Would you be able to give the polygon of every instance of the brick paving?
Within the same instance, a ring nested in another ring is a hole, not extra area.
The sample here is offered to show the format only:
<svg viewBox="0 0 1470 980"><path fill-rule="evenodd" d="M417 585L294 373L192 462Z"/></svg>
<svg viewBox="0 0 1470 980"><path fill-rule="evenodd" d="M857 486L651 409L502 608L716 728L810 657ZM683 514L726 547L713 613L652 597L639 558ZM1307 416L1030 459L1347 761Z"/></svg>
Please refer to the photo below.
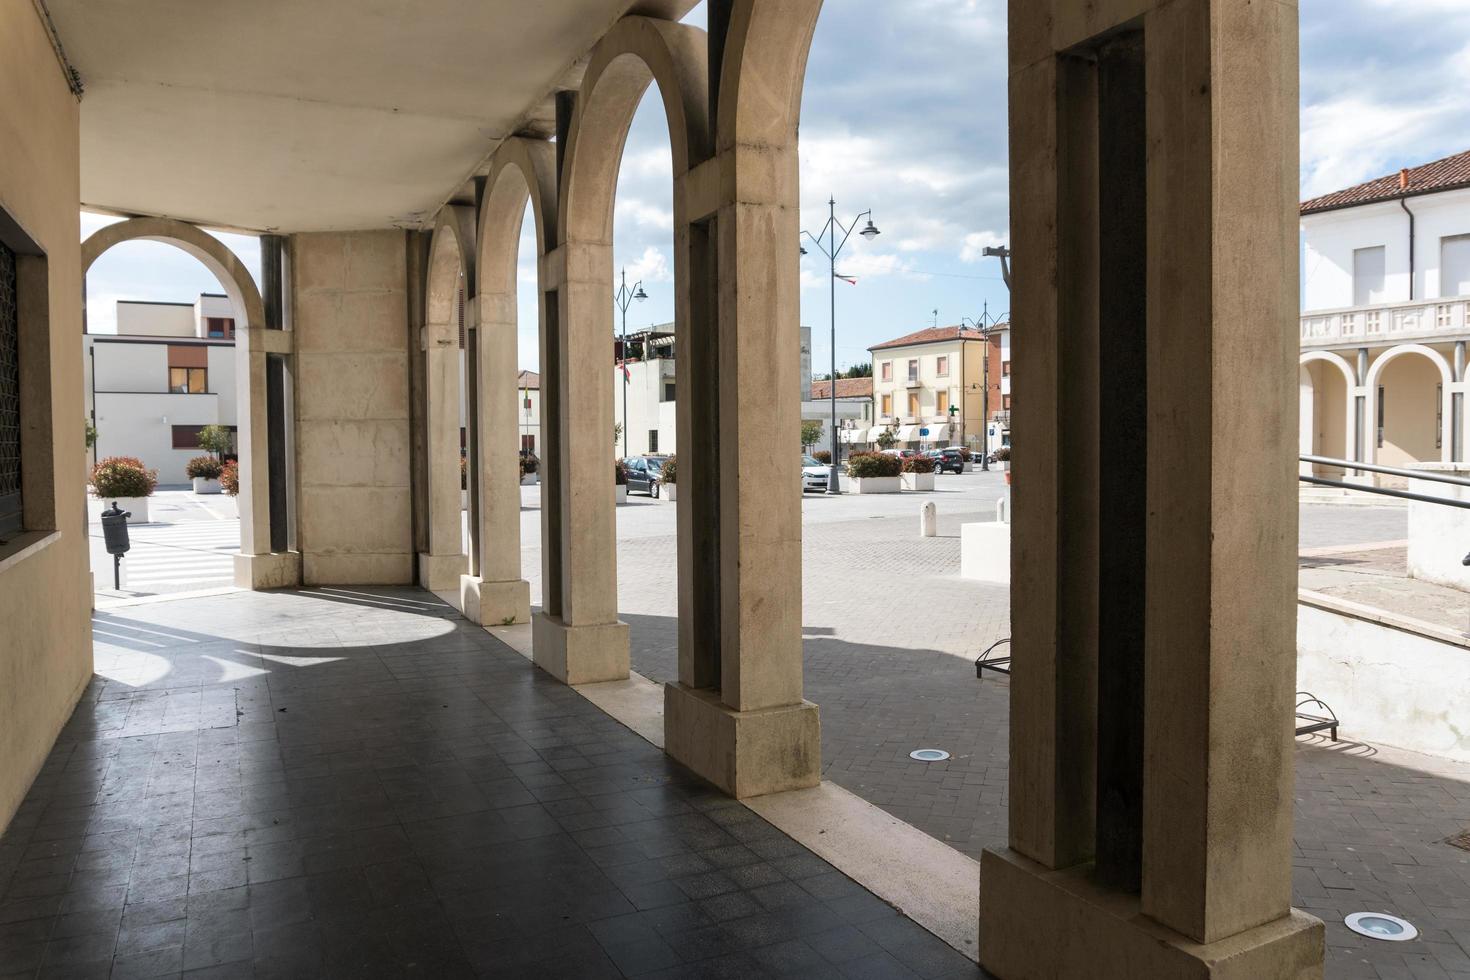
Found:
<svg viewBox="0 0 1470 980"><path fill-rule="evenodd" d="M404 589L316 589L303 592L245 593L114 609L96 615L97 673L0 843L0 977L342 977L675 978L766 977L980 978L974 964L754 814L725 797L427 593Z"/></svg>
<svg viewBox="0 0 1470 980"><path fill-rule="evenodd" d="M1002 488L998 474L938 478L939 538L917 537L918 497L809 499L804 502L804 642L806 694L821 706L824 776L971 856L1006 841L1008 683L976 680L972 660L987 643L1008 633L1008 589L958 579L960 522L989 519ZM1294 902L1327 920L1330 978L1470 978L1470 854L1443 842L1470 826L1470 767L1345 741L1328 749L1303 738L1297 757ZM619 593L624 617L632 626L634 669L659 681L676 675L673 506L636 503L620 509ZM1406 536L1403 509L1303 507L1300 539L1304 548L1399 540ZM1343 914L1359 910L1393 911L1412 920L1423 932L1419 942L1392 944L1359 938L1340 924ZM910 749L935 746L953 753L949 762L925 765L908 759ZM536 567L536 536L527 535L527 569Z"/></svg>

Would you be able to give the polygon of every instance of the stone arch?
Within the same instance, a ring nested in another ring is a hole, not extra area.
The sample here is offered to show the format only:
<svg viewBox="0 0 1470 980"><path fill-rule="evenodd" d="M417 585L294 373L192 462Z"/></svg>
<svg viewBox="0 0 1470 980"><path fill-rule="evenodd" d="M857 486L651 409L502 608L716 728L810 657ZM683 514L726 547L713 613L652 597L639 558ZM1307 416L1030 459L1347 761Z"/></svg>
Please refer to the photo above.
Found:
<svg viewBox="0 0 1470 980"><path fill-rule="evenodd" d="M1316 455L1352 459L1354 426L1353 403L1356 378L1353 367L1339 354L1329 351L1306 351L1299 357L1301 436L1299 449L1300 455ZM1343 396L1341 407L1341 450L1335 449L1338 440L1328 440L1325 445L1318 437L1318 431L1337 424L1322 420L1319 424L1315 413L1322 407L1317 405L1318 385L1311 370L1314 364L1330 365L1342 378ZM1305 475L1327 475L1340 478L1342 469L1301 463L1301 473Z"/></svg>
<svg viewBox="0 0 1470 980"><path fill-rule="evenodd" d="M732 6L720 72L715 148L722 154L738 146L794 153L807 60L823 0L795 0L777 5L756 0L735 0Z"/></svg>
<svg viewBox="0 0 1470 980"><path fill-rule="evenodd" d="M1449 461L1451 450L1451 414L1446 406L1451 395L1453 376L1449 363L1441 353L1424 344L1401 344L1387 349L1375 359L1369 369L1364 383L1366 390L1366 414L1365 461L1372 463L1378 461L1378 450L1376 434L1378 413L1378 382L1385 368L1391 363L1406 355L1418 355L1427 358L1436 369L1441 379L1440 428L1440 461Z"/></svg>
<svg viewBox="0 0 1470 980"><path fill-rule="evenodd" d="M445 326L453 325L457 334L459 280L462 274L465 299L474 296L476 291L475 234L475 216L473 208L463 205L448 205L439 212L431 239L429 261L426 280L425 319L432 340L444 344L449 338L437 335Z"/></svg>
<svg viewBox="0 0 1470 980"><path fill-rule="evenodd" d="M248 328L263 328L265 324L264 306L253 278L240 260L224 244L195 225L169 218L139 217L108 225L94 232L81 245L81 268L84 279L93 262L116 244L135 240L156 241L172 245L186 252L205 265L218 280L235 309L237 322Z"/></svg>
<svg viewBox="0 0 1470 980"><path fill-rule="evenodd" d="M708 115L708 70L706 33L697 27L632 15L619 20L594 48L578 94L577 107L569 130L560 192L559 239L611 243L616 180L627 135L634 113L650 82L656 83L663 102L669 133L675 181L711 155Z"/></svg>

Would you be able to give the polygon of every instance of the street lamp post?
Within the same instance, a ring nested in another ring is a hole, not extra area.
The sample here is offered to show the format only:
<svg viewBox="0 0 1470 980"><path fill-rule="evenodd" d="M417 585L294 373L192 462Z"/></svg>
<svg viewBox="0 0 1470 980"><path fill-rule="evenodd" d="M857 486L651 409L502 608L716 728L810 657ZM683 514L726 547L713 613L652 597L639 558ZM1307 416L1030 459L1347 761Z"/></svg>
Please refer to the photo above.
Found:
<svg viewBox="0 0 1470 980"><path fill-rule="evenodd" d="M871 210L866 210L855 216L849 224L843 225L835 216L835 199L829 199L829 220L816 235L804 230L800 233L811 240L829 259L830 317L831 345L830 349L831 459L827 493L840 494L839 479L839 451L836 394L835 341L835 283L838 277L835 271L835 261L860 219L867 218L866 226L858 233L869 241L880 233L872 221ZM839 228L845 232L841 243L836 240L835 233ZM821 238L824 234L828 236L828 241L825 245ZM806 255L806 250L802 248L801 253Z"/></svg>
<svg viewBox="0 0 1470 980"><path fill-rule="evenodd" d="M621 271L621 284L614 297L615 305L621 313L621 327L622 355L619 366L622 370L622 432L623 448L622 457L627 458L628 452L627 401L628 375L626 364L628 353L626 319L628 309L634 301L642 302L648 298L640 279L630 290L626 282L626 268Z"/></svg>
<svg viewBox="0 0 1470 980"><path fill-rule="evenodd" d="M973 326L981 333L982 342L982 471L989 471L989 441L988 384L989 340L990 334L999 320L988 313L987 303L979 320L967 317L962 318L962 326Z"/></svg>

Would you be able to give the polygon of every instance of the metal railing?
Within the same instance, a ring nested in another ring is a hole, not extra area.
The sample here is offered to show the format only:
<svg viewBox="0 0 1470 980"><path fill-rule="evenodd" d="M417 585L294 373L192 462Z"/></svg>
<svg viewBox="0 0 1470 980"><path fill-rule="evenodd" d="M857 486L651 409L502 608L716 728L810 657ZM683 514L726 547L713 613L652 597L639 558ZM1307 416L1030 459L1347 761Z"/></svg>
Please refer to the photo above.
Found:
<svg viewBox="0 0 1470 980"><path fill-rule="evenodd" d="M1302 455L1299 460L1305 463L1329 466L1346 470L1357 470L1470 488L1470 478L1445 475L1423 470L1412 470L1320 456ZM1470 510L1470 500L1440 497L1392 488L1387 488L1299 474L1299 481L1308 484L1388 496L1421 502L1441 504Z"/></svg>

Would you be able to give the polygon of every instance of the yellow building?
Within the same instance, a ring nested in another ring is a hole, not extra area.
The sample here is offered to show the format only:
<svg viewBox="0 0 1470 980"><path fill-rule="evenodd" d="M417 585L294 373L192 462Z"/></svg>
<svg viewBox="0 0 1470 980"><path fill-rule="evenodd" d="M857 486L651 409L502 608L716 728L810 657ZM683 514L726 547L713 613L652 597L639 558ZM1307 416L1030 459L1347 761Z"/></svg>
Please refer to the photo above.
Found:
<svg viewBox="0 0 1470 980"><path fill-rule="evenodd" d="M988 444L991 449L1009 442L1010 382L1009 324L1001 322L985 331L962 326L931 327L870 347L873 369L873 428L866 441L876 443L881 432L890 430L900 448L929 448L951 444L977 448L983 443L987 416L991 422Z"/></svg>

